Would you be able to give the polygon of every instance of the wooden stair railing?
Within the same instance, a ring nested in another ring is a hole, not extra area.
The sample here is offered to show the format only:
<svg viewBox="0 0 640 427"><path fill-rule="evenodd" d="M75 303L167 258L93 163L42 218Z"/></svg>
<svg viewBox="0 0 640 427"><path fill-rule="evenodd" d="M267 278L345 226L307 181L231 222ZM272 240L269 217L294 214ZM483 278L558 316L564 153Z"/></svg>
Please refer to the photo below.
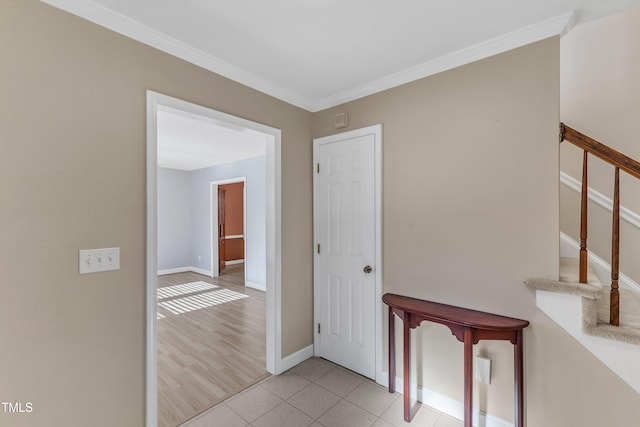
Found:
<svg viewBox="0 0 640 427"><path fill-rule="evenodd" d="M580 245L579 276L580 283L587 283L587 209L588 199L587 166L589 153L614 166L615 170L613 208L612 241L611 279L610 302L610 325L619 326L619 294L618 287L619 265L620 217L620 186L619 181L620 169L640 180L640 162L633 159L561 123L560 128L560 142L567 141L584 150L583 159L581 203Z"/></svg>

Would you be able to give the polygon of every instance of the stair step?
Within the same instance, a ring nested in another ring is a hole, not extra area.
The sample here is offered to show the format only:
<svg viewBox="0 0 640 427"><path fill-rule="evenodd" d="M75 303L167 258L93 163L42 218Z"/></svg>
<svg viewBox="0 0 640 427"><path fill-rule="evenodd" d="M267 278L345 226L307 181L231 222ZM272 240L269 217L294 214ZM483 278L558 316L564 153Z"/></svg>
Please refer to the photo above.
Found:
<svg viewBox="0 0 640 427"><path fill-rule="evenodd" d="M579 283L579 260L572 258L564 258L560 258L559 281L564 282L575 283ZM601 282L591 266L592 265L588 265L587 278L587 283L590 284L602 286Z"/></svg>
<svg viewBox="0 0 640 427"><path fill-rule="evenodd" d="M603 292L603 297L597 300L597 323L595 327L589 326L584 328L585 331L593 335L629 343L640 344L640 296L631 290L620 288L620 320L618 328L609 324L609 310L610 292Z"/></svg>
<svg viewBox="0 0 640 427"><path fill-rule="evenodd" d="M625 288L620 288L620 326L616 327L609 324L609 308L610 294L608 286L605 290L599 279L590 266L588 272L586 284L579 282L579 259L561 258L559 280L534 278L525 280L525 285L531 289L567 294L582 297L582 320L584 332L592 335L628 343L640 345L640 295Z"/></svg>
<svg viewBox="0 0 640 427"><path fill-rule="evenodd" d="M588 269L587 284L579 283L579 260L570 258L560 258L560 273L559 280L536 278L526 280L525 285L531 289L548 291L580 296L592 299L598 299L602 297L603 291L603 286L591 267Z"/></svg>

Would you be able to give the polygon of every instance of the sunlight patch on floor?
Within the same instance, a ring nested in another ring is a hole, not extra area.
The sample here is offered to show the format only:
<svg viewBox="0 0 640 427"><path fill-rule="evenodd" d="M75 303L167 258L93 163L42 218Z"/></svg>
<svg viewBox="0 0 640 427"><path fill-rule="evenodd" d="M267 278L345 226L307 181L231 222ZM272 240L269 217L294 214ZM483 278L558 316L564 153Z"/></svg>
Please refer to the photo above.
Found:
<svg viewBox="0 0 640 427"><path fill-rule="evenodd" d="M247 295L226 289L220 289L220 290L202 293L181 298L158 302L158 305L163 308L176 315L182 314L201 309L249 297Z"/></svg>
<svg viewBox="0 0 640 427"><path fill-rule="evenodd" d="M157 289L157 298L162 299L179 296L191 293L199 292L204 290L208 290L217 288L218 286L213 284L201 281L194 282L181 284L163 287Z"/></svg>

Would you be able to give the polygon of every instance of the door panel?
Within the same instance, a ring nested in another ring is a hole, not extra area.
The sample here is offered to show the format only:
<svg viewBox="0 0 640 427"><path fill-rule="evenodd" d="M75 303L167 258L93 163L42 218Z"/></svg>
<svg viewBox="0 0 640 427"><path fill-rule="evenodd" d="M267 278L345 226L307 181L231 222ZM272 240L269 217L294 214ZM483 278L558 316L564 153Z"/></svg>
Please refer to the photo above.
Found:
<svg viewBox="0 0 640 427"><path fill-rule="evenodd" d="M219 274L223 271L226 265L225 263L226 259L226 234L225 225L226 221L225 216L225 200L226 190L219 188L218 191L218 246Z"/></svg>
<svg viewBox="0 0 640 427"><path fill-rule="evenodd" d="M375 311L376 301L375 278L376 272L374 263L376 254L375 223L375 140L372 134L319 145L318 152L319 169L317 190L318 194L318 237L321 250L318 255L319 317L320 322L319 347L321 356L371 378L375 378ZM364 271L364 266L374 266L370 273Z"/></svg>

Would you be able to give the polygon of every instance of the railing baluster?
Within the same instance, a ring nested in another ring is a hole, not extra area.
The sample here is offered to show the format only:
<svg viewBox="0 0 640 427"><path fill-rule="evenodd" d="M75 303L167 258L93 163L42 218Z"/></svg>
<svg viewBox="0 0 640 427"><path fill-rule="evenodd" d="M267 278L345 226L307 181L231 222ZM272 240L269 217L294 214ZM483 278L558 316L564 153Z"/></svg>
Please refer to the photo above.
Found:
<svg viewBox="0 0 640 427"><path fill-rule="evenodd" d="M612 258L611 277L612 279L610 295L610 325L619 326L619 292L618 287L619 265L619 243L620 211L619 188L619 169L617 166L615 169L614 189L613 212L612 239Z"/></svg>
<svg viewBox="0 0 640 427"><path fill-rule="evenodd" d="M587 283L587 261L588 257L587 246L587 242L588 226L587 222L588 200L588 151L584 149L583 160L582 182L581 201L581 210L580 233L580 243L579 266L579 283Z"/></svg>

